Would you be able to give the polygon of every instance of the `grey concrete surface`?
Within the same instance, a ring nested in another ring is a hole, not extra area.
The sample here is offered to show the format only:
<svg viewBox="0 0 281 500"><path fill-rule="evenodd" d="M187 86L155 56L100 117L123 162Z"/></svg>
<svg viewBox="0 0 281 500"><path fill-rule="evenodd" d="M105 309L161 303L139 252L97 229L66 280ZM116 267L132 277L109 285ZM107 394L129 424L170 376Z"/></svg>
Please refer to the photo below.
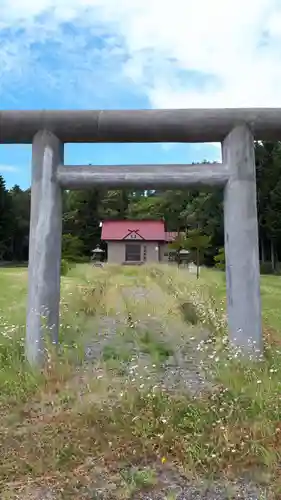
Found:
<svg viewBox="0 0 281 500"><path fill-rule="evenodd" d="M229 332L232 342L237 346L251 353L262 350L262 336L261 313L259 256L256 194L256 175L253 138L251 132L247 126L237 126L227 137L222 145L223 161L228 165L230 177L225 187L224 198L225 251L226 259L227 299Z"/></svg>
<svg viewBox="0 0 281 500"><path fill-rule="evenodd" d="M170 189L192 186L200 188L207 185L210 187L224 185L227 181L229 177L229 171L223 164L216 164L184 165L135 165L131 166L127 165L105 166L60 166L58 170L58 180L61 186L66 189L82 189L89 188L93 186L100 187L115 188L137 188L152 189L156 187Z"/></svg>
<svg viewBox="0 0 281 500"><path fill-rule="evenodd" d="M60 286L61 236L62 232L62 192L56 177L57 166L63 162L63 145L52 133L45 131L39 131L34 138L32 150L32 172L31 205L30 237L28 279L29 281L26 336L26 355L29 362L33 365L40 364L43 357L45 334L50 333L51 341L57 343L58 339Z"/></svg>
<svg viewBox="0 0 281 500"><path fill-rule="evenodd" d="M51 131L64 143L71 142L188 142L221 142L225 137L235 126L245 123L249 126L253 133L254 138L258 140L281 140L281 108L261 108L229 109L192 109L148 110L56 110L24 111L26 110L0 111L0 143L32 143L33 138L37 131L45 129Z"/></svg>

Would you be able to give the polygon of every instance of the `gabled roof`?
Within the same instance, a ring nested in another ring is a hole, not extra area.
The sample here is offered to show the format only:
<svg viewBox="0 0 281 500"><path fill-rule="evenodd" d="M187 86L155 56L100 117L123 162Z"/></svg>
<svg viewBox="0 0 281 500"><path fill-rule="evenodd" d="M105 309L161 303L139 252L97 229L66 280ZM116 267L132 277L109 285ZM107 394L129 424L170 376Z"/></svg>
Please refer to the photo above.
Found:
<svg viewBox="0 0 281 500"><path fill-rule="evenodd" d="M107 220L102 223L102 227L101 240L115 240L117 241L126 240L166 241L164 221L158 220Z"/></svg>

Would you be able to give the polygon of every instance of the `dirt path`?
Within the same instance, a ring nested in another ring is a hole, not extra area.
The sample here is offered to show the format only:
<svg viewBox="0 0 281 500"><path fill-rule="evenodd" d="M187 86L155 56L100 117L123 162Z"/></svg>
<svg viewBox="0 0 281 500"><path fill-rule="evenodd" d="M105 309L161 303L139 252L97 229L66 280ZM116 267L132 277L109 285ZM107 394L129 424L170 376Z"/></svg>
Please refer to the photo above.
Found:
<svg viewBox="0 0 281 500"><path fill-rule="evenodd" d="M144 375L144 366L150 373L150 382L159 383L168 389L178 389L195 395L211 387L211 382L207 380L202 366L201 343L208 339L208 333L201 328L188 325L184 320L175 301L164 292L152 279L147 286L135 285L129 287L127 283L116 287L116 284L109 288L105 301L109 306L105 315L101 315L92 322L92 328L93 334L87 335L86 356L87 361L96 362L101 356L105 350L110 357L110 352L118 358L127 365L128 373L133 373L134 378L138 375ZM162 362L155 367L155 359L162 346L163 350ZM131 367L137 365L137 370Z"/></svg>

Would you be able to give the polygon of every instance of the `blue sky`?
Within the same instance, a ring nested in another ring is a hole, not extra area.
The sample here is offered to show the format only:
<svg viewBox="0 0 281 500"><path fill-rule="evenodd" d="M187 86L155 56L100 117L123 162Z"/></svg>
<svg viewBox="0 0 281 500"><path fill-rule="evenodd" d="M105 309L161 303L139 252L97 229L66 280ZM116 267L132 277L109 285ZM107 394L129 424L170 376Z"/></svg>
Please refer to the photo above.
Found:
<svg viewBox="0 0 281 500"><path fill-rule="evenodd" d="M155 0L38 0L0 0L0 109L120 109L258 106L281 106L281 2L274 0L215 0L176 0L172 2ZM187 163L204 159L220 160L219 145L106 144L78 145L65 145L65 163L73 164ZM30 184L31 147L20 145L0 145L0 173L5 177L8 188L16 183L25 188Z"/></svg>

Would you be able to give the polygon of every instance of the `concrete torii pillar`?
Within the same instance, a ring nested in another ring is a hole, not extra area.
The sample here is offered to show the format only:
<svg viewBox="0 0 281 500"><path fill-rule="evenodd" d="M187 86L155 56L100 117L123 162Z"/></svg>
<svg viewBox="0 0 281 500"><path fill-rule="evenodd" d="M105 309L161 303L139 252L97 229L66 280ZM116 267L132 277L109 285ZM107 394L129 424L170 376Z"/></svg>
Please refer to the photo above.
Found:
<svg viewBox="0 0 281 500"><path fill-rule="evenodd" d="M223 163L229 168L229 178L224 189L224 222L227 293L228 322L230 338L233 344L246 353L257 355L263 351L262 333L260 289L260 277L256 188L256 174L254 144L252 133L246 125L241 125L233 129L227 136L222 144L222 155Z"/></svg>
<svg viewBox="0 0 281 500"><path fill-rule="evenodd" d="M58 343L59 319L60 285L61 242L62 234L62 191L57 179L57 167L63 163L64 147L57 137L47 131L39 131L34 137L32 147L32 170L31 207L28 280L29 281L26 336L26 356L31 365L40 366L43 360L45 339L47 333L52 343Z"/></svg>

